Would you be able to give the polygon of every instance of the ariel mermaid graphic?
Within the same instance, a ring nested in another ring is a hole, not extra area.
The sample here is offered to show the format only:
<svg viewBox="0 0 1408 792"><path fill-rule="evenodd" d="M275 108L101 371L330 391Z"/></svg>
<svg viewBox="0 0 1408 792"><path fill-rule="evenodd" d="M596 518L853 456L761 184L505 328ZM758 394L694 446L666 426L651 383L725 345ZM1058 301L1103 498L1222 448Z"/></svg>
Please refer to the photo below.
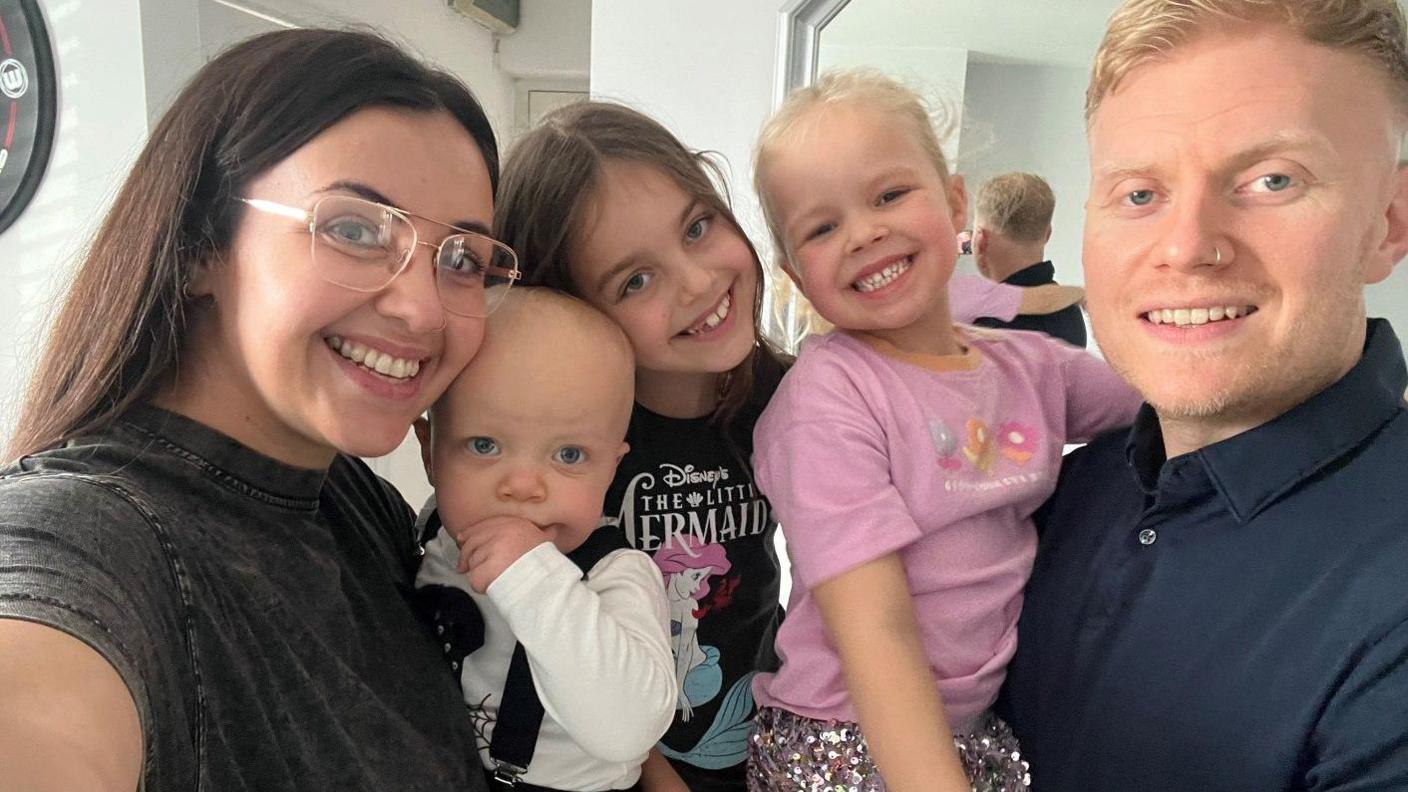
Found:
<svg viewBox="0 0 1408 792"><path fill-rule="evenodd" d="M720 655L716 647L699 645L697 633L700 602L710 591L709 578L726 574L732 567L725 550L721 544L704 544L696 537L690 536L672 546L661 548L653 557L663 576L670 612L671 641L676 663L676 674L679 687L678 704L682 722L691 720L694 706L709 701L719 693L722 681L719 659Z"/></svg>

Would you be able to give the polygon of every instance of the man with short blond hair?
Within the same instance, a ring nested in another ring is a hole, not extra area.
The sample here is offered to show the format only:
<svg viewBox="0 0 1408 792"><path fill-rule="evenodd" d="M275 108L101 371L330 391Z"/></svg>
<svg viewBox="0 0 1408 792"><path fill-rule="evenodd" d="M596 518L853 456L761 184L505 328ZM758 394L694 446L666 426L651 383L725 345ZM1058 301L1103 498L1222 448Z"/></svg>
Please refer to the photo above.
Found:
<svg viewBox="0 0 1408 792"><path fill-rule="evenodd" d="M1055 267L1045 256L1045 247L1051 236L1055 197L1048 183L1037 174L1013 172L994 176L978 189L972 247L976 265L984 277L996 283L1026 288L1055 284ZM1051 313L1024 313L1004 321L996 318L980 318L974 323L984 326L1038 331L1080 347L1087 345L1086 328L1080 307L1073 303Z"/></svg>
<svg viewBox="0 0 1408 792"><path fill-rule="evenodd" d="M1092 173L1083 254L1093 331L1108 360L1147 400L1133 430L1101 438L1067 458L1056 493L1038 515L1041 540L1000 710L1022 742L1037 790L1408 790L1408 420L1404 352L1387 321L1365 317L1364 286L1384 279L1408 250L1408 176L1396 162L1408 112L1408 59L1403 14L1394 0L1127 0L1113 16L1096 58L1087 104Z"/></svg>

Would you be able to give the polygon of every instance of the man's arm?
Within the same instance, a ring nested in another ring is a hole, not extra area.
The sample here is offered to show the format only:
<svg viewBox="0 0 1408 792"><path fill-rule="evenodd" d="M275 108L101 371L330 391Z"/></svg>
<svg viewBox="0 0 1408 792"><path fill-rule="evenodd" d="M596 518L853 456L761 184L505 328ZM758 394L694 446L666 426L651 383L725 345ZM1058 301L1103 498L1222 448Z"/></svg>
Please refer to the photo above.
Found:
<svg viewBox="0 0 1408 792"><path fill-rule="evenodd" d="M1404 714L1408 700L1408 619L1396 624L1357 657L1325 707L1306 748L1311 764L1305 775L1303 788L1317 792L1348 792L1362 790L1408 789L1408 717Z"/></svg>
<svg viewBox="0 0 1408 792"><path fill-rule="evenodd" d="M65 792L79 789L100 792L133 792L137 787L142 765L142 737L137 710L131 693L114 668L92 648L61 630L28 621L0 618L0 766L3 770L3 788L12 792Z"/></svg>

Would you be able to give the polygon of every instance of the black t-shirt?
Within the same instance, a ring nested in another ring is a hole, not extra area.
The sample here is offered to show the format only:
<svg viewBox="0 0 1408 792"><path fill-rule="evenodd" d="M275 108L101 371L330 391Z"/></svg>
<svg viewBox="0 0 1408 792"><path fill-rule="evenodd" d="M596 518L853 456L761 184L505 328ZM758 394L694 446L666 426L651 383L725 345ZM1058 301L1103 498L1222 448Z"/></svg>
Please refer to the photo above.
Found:
<svg viewBox="0 0 1408 792"><path fill-rule="evenodd" d="M670 604L672 644L683 692L683 702L659 747L694 792L744 789L744 765L754 709L751 681L755 672L778 667L772 643L781 615L779 591L780 569L774 543L777 525L766 499L755 489L750 462L756 409L739 417L732 432L733 442L708 418L672 419L635 405L628 437L630 451L621 463L606 502L606 517L617 520L630 546L650 554L661 570Z"/></svg>
<svg viewBox="0 0 1408 792"><path fill-rule="evenodd" d="M0 470L0 617L37 621L75 636L97 650L124 679L138 708L146 754L143 782L147 790L484 790L470 720L439 653L406 604L415 565L412 513L394 490L354 458L338 457L327 472L287 467L193 421L150 407L131 412L112 429Z"/></svg>

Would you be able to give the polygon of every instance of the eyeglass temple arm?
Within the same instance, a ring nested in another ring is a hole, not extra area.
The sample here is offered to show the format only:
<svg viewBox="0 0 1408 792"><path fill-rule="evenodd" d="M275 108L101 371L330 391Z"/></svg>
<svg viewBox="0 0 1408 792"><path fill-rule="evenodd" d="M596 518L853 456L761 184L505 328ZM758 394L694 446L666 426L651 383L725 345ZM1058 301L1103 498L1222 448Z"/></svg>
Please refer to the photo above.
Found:
<svg viewBox="0 0 1408 792"><path fill-rule="evenodd" d="M262 199L236 198L240 201L259 211L277 215L302 222L311 222L311 213L305 210L275 202Z"/></svg>

